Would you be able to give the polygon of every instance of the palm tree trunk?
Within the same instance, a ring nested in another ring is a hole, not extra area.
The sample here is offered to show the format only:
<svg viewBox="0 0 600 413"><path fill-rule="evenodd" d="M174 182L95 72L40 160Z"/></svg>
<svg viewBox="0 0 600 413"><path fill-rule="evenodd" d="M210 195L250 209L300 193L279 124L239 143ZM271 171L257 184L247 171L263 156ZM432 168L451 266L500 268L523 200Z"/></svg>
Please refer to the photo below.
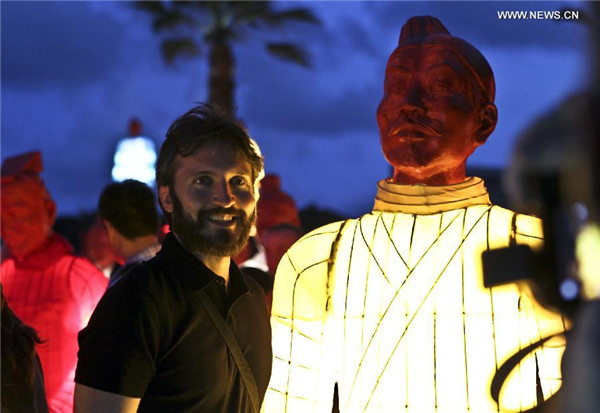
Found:
<svg viewBox="0 0 600 413"><path fill-rule="evenodd" d="M211 48L209 58L209 102L215 109L223 114L233 116L234 114L234 83L235 61L231 51L230 45L224 40L214 40L211 44Z"/></svg>

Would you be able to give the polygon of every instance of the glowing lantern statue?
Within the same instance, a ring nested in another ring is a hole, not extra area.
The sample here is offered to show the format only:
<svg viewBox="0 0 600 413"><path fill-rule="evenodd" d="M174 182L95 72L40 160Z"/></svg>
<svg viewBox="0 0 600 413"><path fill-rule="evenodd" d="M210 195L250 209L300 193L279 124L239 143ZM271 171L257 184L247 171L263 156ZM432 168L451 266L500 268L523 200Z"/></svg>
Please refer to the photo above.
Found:
<svg viewBox="0 0 600 413"><path fill-rule="evenodd" d="M535 248L542 246L541 222L537 218L516 213L491 204L482 179L465 175L467 157L493 132L498 117L494 102L495 82L491 68L479 51L462 39L451 36L439 20L428 16L411 18L402 29L399 44L387 63L384 94L377 111L383 153L394 169L393 177L380 181L373 212L362 217L328 225L303 237L285 255L277 269L272 312L273 344L273 372L262 411L271 412L331 412L334 384L338 383L340 412L509 412L526 410L554 394L560 386L560 362L564 348L565 323L561 316L543 309L533 298L526 285L513 284L485 289L481 272L481 251L516 243L527 243ZM510 371L498 395L492 396L490 389L494 375L511 356L535 343L529 353Z"/></svg>
<svg viewBox="0 0 600 413"><path fill-rule="evenodd" d="M106 289L108 281L100 271L88 260L74 255L72 246L61 236L53 232L57 207L40 175L43 170L42 156L38 150L6 158L1 166L0 181L2 188L0 195L0 235L9 255L4 256L0 268L0 280L6 301L17 317L35 329L44 343L36 347L42 366L49 411L53 413L73 412L74 377L78 349L77 334L87 323L94 308ZM28 393L25 386L14 379L12 388L9 375L5 377L3 371L2 378L2 389L24 403L34 393ZM30 411L27 404L6 407L2 401L2 411ZM14 341L15 349L25 354L26 346ZM2 362L9 366L11 361L3 358Z"/></svg>

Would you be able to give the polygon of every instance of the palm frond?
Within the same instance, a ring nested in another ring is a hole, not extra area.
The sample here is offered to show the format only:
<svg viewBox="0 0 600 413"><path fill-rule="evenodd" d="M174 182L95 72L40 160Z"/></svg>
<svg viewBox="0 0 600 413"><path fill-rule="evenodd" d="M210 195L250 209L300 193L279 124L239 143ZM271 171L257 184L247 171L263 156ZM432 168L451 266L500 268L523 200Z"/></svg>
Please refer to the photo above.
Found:
<svg viewBox="0 0 600 413"><path fill-rule="evenodd" d="M272 26L278 26L292 21L311 24L320 25L321 21L312 11L306 8L292 8L280 11L271 11L260 16L260 20L266 24Z"/></svg>
<svg viewBox="0 0 600 413"><path fill-rule="evenodd" d="M192 38L187 37L183 38L172 38L164 40L161 44L161 50L163 57L168 65L172 65L177 58L182 57L188 58L198 56L200 53L200 49L196 43Z"/></svg>
<svg viewBox="0 0 600 413"><path fill-rule="evenodd" d="M195 24L195 20L186 13L176 9L171 9L173 10L168 10L161 14L156 16L155 20L153 22L153 28L156 32L173 30L175 28L184 26L193 27Z"/></svg>
<svg viewBox="0 0 600 413"><path fill-rule="evenodd" d="M148 13L153 15L158 16L166 12L167 10L164 3L161 1L135 1L131 3L131 7Z"/></svg>
<svg viewBox="0 0 600 413"><path fill-rule="evenodd" d="M268 42L264 44L269 54L282 60L292 62L304 67L308 69L311 65L310 61L309 56L306 50L300 46L294 44L288 43L278 43Z"/></svg>

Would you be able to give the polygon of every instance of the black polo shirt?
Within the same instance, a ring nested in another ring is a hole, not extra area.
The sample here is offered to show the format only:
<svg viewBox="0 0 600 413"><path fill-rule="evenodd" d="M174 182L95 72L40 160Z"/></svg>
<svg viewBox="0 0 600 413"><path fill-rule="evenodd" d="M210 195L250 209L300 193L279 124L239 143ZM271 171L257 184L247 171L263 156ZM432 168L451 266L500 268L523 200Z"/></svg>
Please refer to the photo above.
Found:
<svg viewBox="0 0 600 413"><path fill-rule="evenodd" d="M271 334L264 294L257 282L242 274L232 260L227 289L223 278L216 275L183 247L173 235L168 234L157 256L133 269L128 275L108 290L98 304L87 327L80 332L78 360L75 381L80 384L104 391L142 399L138 411L167 412L252 412L251 403L232 355L195 294L204 289L220 311L237 340L254 375L261 403L267 387L271 370Z"/></svg>

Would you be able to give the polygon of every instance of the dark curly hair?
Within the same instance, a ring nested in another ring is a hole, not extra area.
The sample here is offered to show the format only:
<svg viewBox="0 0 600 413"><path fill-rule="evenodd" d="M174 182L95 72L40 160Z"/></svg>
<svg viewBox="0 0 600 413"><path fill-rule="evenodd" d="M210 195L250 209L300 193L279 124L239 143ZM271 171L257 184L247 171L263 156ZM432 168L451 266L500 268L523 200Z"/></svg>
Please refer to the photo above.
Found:
<svg viewBox="0 0 600 413"><path fill-rule="evenodd" d="M22 392L27 392L32 389L35 375L36 361L35 345L43 343L37 333L33 328L26 325L17 317L9 307L3 294L1 285L0 284L1 307L1 364L2 408L7 407L8 397L12 394Z"/></svg>

